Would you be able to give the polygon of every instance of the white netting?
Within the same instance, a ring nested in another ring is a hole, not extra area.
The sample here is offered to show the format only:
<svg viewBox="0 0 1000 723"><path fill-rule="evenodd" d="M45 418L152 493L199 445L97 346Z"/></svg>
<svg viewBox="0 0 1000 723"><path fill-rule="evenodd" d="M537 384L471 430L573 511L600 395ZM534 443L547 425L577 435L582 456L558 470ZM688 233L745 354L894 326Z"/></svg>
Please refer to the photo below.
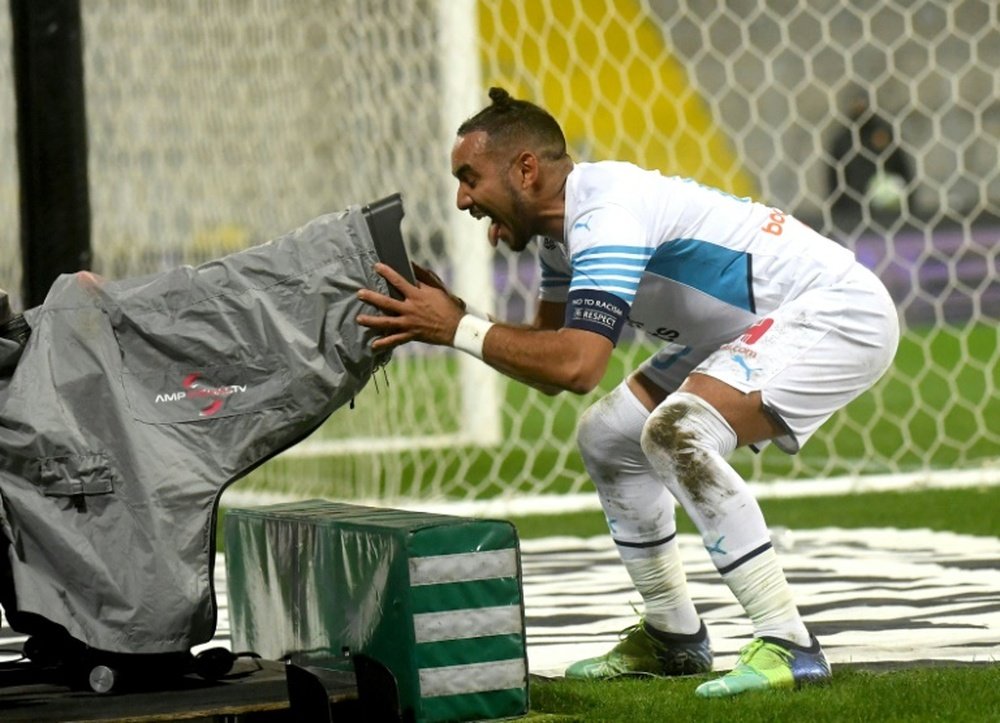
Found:
<svg viewBox="0 0 1000 723"><path fill-rule="evenodd" d="M904 318L905 337L896 366L875 390L831 421L795 459L773 450L759 456L740 452L735 460L740 469L754 476L817 476L988 467L995 478L1000 446L1000 402L998 398L1000 291L1000 173L998 169L1000 34L997 5L987 2L819 2L748 3L707 0L633 0L610 5L584 2L481 2L484 78L544 104L561 120L577 159L623 158L753 196L785 209L851 247L889 286ZM558 413L542 397L527 395L541 420ZM627 347L619 353L626 367L632 367L647 350ZM562 400L562 413L575 414L590 400Z"/></svg>
<svg viewBox="0 0 1000 723"><path fill-rule="evenodd" d="M196 263L275 237L319 215L403 191L406 211L404 228L415 257L427 259L442 251L451 195L446 153L452 132L442 122L435 4L426 2L251 1L127 3L83 1L95 263L98 271L115 278L182 263ZM334 480L371 494L381 479L400 478L399 464L381 440L418 434L441 446L461 431L461 390L446 382L440 355L403 354L380 390L363 393L353 412L345 410L309 441L312 458L285 474L279 462L257 475L267 483L296 488L304 483ZM409 392L434 388L434 396ZM344 450L365 453L346 457ZM384 443L388 449L406 442Z"/></svg>
<svg viewBox="0 0 1000 723"><path fill-rule="evenodd" d="M620 0L612 4L577 0L364 0L240 0L148 2L83 1L94 249L98 271L118 277L202 260L273 237L325 212L402 190L408 212L403 226L415 258L468 285L496 285L498 314L519 322L531 315L537 280L532 256L498 255L486 278L463 278L463 250L486 243L481 229L449 242L455 211L448 155L454 131L454 72L482 65L477 109L494 83L548 107L564 126L576 159L621 158L766 200L845 242L887 281L906 323L900 361L878 388L837 417L794 459L776 452L736 455L739 469L757 477L879 473L992 465L1000 452L998 223L1000 196L1000 21L993 1L880 0L747 3L710 0ZM501 439L485 449L463 441L489 412L467 402L480 383L465 381L451 352L416 347L399 353L382 378L304 445L264 466L246 485L304 494L478 497L512 489L535 492L580 490L587 484L573 441L574 420L594 396L548 398L513 383L501 382ZM608 385L650 352L650 347L631 334L616 354ZM887 158L898 147L912 171L867 178L864 161ZM828 183L856 184L835 207ZM467 68L449 52L471 41ZM8 203L8 178L2 175L0 204ZM858 97L869 105L852 118ZM883 151L875 131L890 136Z"/></svg>

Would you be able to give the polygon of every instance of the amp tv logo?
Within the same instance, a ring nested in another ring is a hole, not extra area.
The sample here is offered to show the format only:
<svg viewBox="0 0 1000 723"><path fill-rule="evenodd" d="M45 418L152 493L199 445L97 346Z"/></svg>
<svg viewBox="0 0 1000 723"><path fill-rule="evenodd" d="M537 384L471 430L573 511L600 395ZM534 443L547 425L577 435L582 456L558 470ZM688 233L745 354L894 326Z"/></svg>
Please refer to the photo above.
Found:
<svg viewBox="0 0 1000 723"><path fill-rule="evenodd" d="M184 377L178 390L160 393L155 396L154 404L174 404L183 402L187 400L196 400L200 403L207 403L199 410L199 417L210 417L219 413L223 408L228 398L234 395L246 393L248 386L244 384L214 386L205 381L201 372L193 372Z"/></svg>

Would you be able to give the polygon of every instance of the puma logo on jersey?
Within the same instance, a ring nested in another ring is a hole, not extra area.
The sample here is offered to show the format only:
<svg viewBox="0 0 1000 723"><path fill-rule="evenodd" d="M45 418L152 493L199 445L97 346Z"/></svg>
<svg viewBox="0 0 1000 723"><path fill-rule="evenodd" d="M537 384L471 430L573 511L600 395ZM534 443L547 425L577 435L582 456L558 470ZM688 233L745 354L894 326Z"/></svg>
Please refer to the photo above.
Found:
<svg viewBox="0 0 1000 723"><path fill-rule="evenodd" d="M590 215L583 220L584 221L579 221L574 224L572 228L575 229L581 228L590 231Z"/></svg>
<svg viewBox="0 0 1000 723"><path fill-rule="evenodd" d="M760 368L754 368L749 365L743 355L739 354L733 354L732 357L733 361L737 363L746 373L746 381L750 380L754 372L760 371Z"/></svg>

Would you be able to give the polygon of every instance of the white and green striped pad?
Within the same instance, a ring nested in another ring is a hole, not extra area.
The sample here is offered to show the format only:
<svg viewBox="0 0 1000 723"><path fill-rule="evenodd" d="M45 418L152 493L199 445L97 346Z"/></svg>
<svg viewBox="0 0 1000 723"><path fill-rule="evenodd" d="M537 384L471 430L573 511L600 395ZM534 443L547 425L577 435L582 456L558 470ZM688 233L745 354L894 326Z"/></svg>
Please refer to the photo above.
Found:
<svg viewBox="0 0 1000 723"><path fill-rule="evenodd" d="M410 591L423 720L462 720L507 717L527 712L527 664L519 554L515 536L505 536L510 547L448 554L431 554L409 558Z"/></svg>

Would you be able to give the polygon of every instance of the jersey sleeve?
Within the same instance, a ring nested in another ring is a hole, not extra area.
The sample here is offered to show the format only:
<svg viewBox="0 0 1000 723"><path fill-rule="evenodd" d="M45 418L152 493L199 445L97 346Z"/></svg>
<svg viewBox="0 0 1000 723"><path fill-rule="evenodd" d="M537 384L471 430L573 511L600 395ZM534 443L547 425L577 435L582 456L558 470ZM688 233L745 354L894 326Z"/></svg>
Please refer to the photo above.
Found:
<svg viewBox="0 0 1000 723"><path fill-rule="evenodd" d="M571 268L562 246L557 242L549 238L541 238L539 249L539 259L541 270L539 293L539 298L544 301L550 301L560 303L565 303L569 290L571 279Z"/></svg>
<svg viewBox="0 0 1000 723"><path fill-rule="evenodd" d="M565 326L583 329L601 334L616 343L628 320L629 309L635 297L643 272L653 253L647 242L645 230L636 217L621 207L606 207L583 214L572 223L569 235L571 278L568 288Z"/></svg>

